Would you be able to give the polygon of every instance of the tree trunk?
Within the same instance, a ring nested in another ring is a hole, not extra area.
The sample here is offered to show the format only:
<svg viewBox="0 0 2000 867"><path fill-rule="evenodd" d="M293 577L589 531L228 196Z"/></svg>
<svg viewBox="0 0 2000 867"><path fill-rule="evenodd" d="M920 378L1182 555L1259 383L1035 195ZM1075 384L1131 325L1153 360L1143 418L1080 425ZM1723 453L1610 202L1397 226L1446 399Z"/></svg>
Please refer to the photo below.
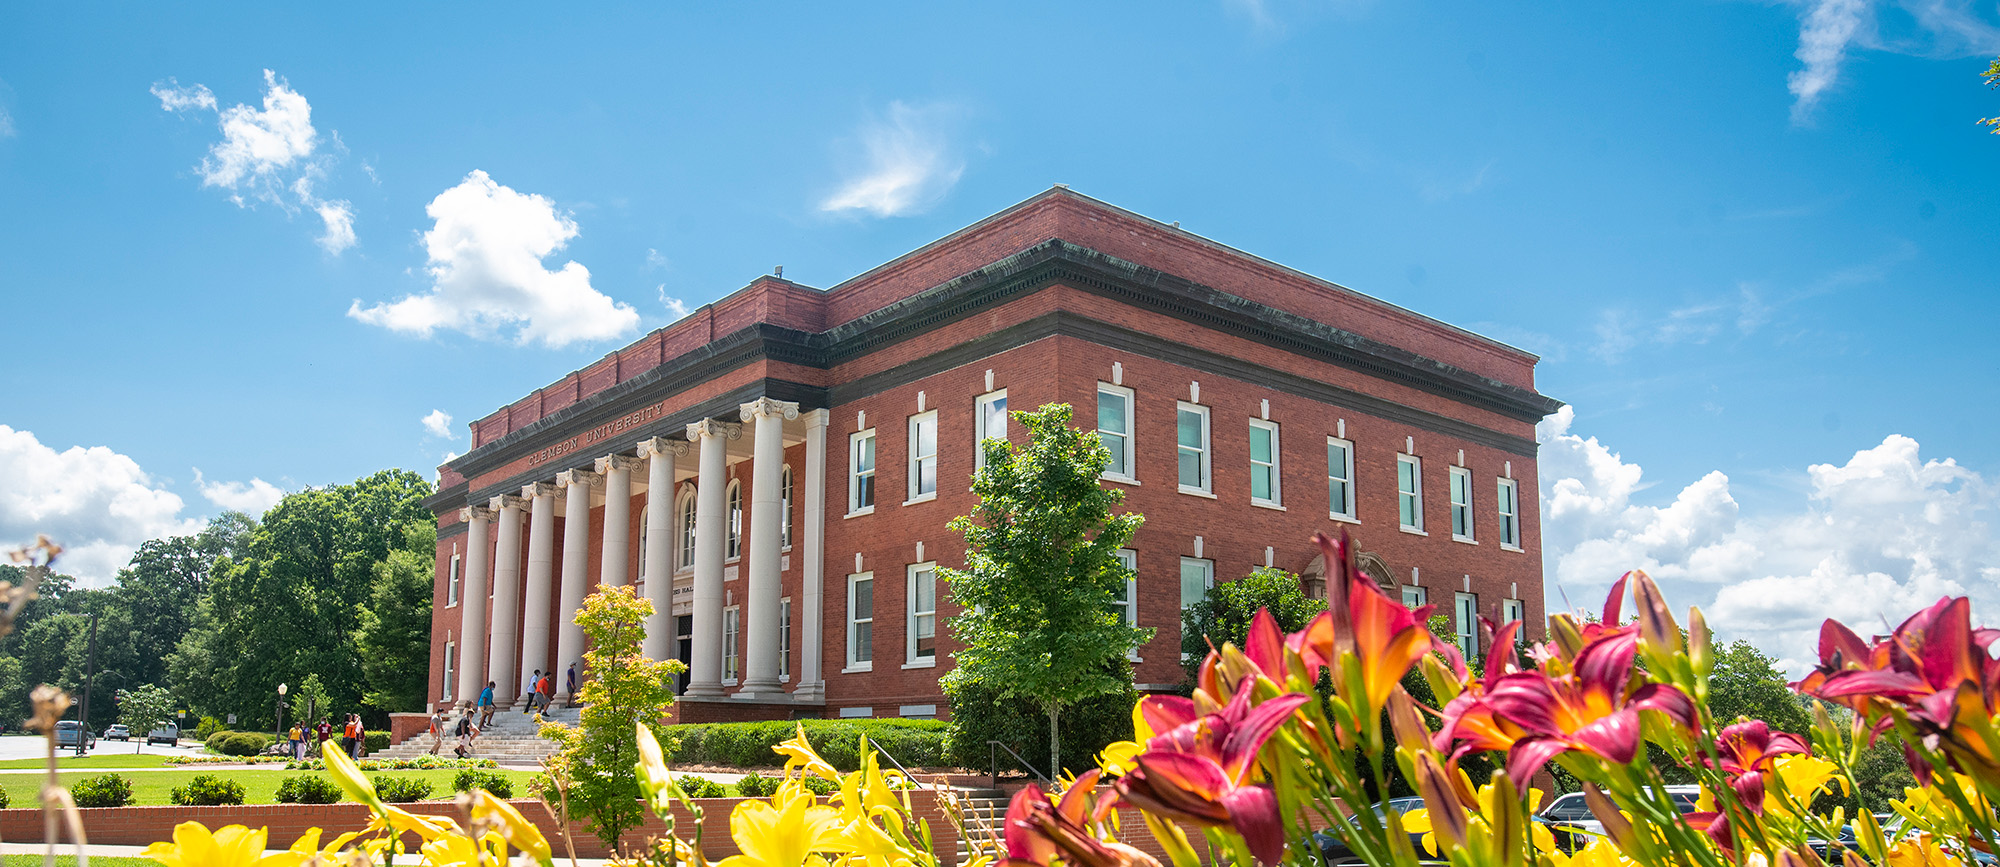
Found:
<svg viewBox="0 0 2000 867"><path fill-rule="evenodd" d="M1049 720L1050 750L1050 766L1049 779L1054 780L1060 776L1060 745L1058 723L1059 708L1052 705L1048 713Z"/></svg>

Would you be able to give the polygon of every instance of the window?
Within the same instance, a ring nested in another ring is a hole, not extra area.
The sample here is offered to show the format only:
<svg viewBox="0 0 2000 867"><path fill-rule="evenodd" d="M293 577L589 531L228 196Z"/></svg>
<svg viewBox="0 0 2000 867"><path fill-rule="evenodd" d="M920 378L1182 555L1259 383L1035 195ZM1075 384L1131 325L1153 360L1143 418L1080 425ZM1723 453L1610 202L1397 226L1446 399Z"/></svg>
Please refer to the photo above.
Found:
<svg viewBox="0 0 2000 867"><path fill-rule="evenodd" d="M1427 589L1421 586L1409 585L1404 585L1401 589L1402 600L1405 607L1414 609L1427 604Z"/></svg>
<svg viewBox="0 0 2000 867"><path fill-rule="evenodd" d="M1517 491L1517 484L1513 479L1498 479L1496 499L1499 516L1499 542L1502 547L1516 550L1520 549L1520 542Z"/></svg>
<svg viewBox="0 0 2000 867"><path fill-rule="evenodd" d="M1104 476L1130 481L1134 478L1132 422L1133 391L1122 387L1099 383L1097 393L1098 406L1097 417L1098 432L1102 441L1112 455Z"/></svg>
<svg viewBox="0 0 2000 867"><path fill-rule="evenodd" d="M1415 456L1398 454L1397 461L1399 504L1399 521L1402 529L1418 532L1423 532L1423 517L1421 483L1421 460Z"/></svg>
<svg viewBox="0 0 2000 867"><path fill-rule="evenodd" d="M934 663L936 656L936 569L935 562L908 566L907 610L908 632L906 662L913 665Z"/></svg>
<svg viewBox="0 0 2000 867"><path fill-rule="evenodd" d="M451 557L449 563L448 596L447 607L458 605L461 583L461 556L455 553Z"/></svg>
<svg viewBox="0 0 2000 867"><path fill-rule="evenodd" d="M1254 504L1280 505L1279 442L1279 429L1276 423L1252 419L1250 423L1251 499Z"/></svg>
<svg viewBox="0 0 2000 867"><path fill-rule="evenodd" d="M1007 394L1005 388L977 397L975 411L975 469L985 467L984 441L991 439L1005 439L1007 435Z"/></svg>
<svg viewBox="0 0 2000 867"><path fill-rule="evenodd" d="M788 463L781 470L781 519L780 536L782 548L790 548L792 544L792 512L794 500L794 474Z"/></svg>
<svg viewBox="0 0 2000 867"><path fill-rule="evenodd" d="M848 593L848 617L847 668L851 670L867 670L872 668L872 573L862 573L849 576Z"/></svg>
<svg viewBox="0 0 2000 867"><path fill-rule="evenodd" d="M677 570L689 570L693 568L695 556L696 530L695 522L697 492L694 484L690 483L683 486L683 490L676 502L676 537L679 541L678 550Z"/></svg>
<svg viewBox="0 0 2000 867"><path fill-rule="evenodd" d="M725 491L727 519L726 559L735 560L740 556L742 547L743 514L742 487L740 480L731 480Z"/></svg>
<svg viewBox="0 0 2000 867"><path fill-rule="evenodd" d="M1214 564L1212 560L1183 557L1180 562L1181 607L1185 610L1201 600L1213 583Z"/></svg>
<svg viewBox="0 0 2000 867"><path fill-rule="evenodd" d="M1467 661L1472 659L1478 654L1477 629L1477 598L1475 594L1461 592L1455 594L1455 627L1458 646Z"/></svg>
<svg viewBox="0 0 2000 867"><path fill-rule="evenodd" d="M1208 407L1179 401L1177 408L1178 480L1180 491L1194 493L1212 493L1210 432Z"/></svg>
<svg viewBox="0 0 2000 867"><path fill-rule="evenodd" d="M788 681L791 670L790 666L792 619L792 605L790 597L780 599L780 630L778 638L778 668L781 681Z"/></svg>
<svg viewBox="0 0 2000 867"><path fill-rule="evenodd" d="M1448 471L1450 486L1452 533L1453 539L1461 541L1474 541L1472 494L1472 476L1468 469L1461 467L1449 467Z"/></svg>
<svg viewBox="0 0 2000 867"><path fill-rule="evenodd" d="M1525 621L1525 606L1523 600L1513 599L1502 600L1501 617L1502 624L1518 621ZM1525 640L1525 633L1523 632L1523 640Z"/></svg>
<svg viewBox="0 0 2000 867"><path fill-rule="evenodd" d="M649 533L647 531L650 505L642 505L639 515L637 539L638 544L637 561L639 581L644 581L646 577L645 570L646 559L648 550Z"/></svg>
<svg viewBox="0 0 2000 867"><path fill-rule="evenodd" d="M851 435L850 440L850 493L849 514L859 514L872 512L875 502L875 477L876 469L874 428Z"/></svg>
<svg viewBox="0 0 2000 867"><path fill-rule="evenodd" d="M1136 626L1136 590L1137 552L1130 549L1120 549L1116 554L1118 561L1128 572L1127 578L1113 602L1114 608L1118 610L1121 622L1127 626Z"/></svg>
<svg viewBox="0 0 2000 867"><path fill-rule="evenodd" d="M740 606L731 606L723 609L723 671L722 675L724 683L735 683L739 677L739 658Z"/></svg>
<svg viewBox="0 0 2000 867"><path fill-rule="evenodd" d="M934 410L909 417L908 486L908 501L913 501L934 497L937 491L937 414Z"/></svg>
<svg viewBox="0 0 2000 867"><path fill-rule="evenodd" d="M457 657L455 647L455 642L448 642L445 648L443 682L441 696L447 701L453 701L456 697L455 685L456 681Z"/></svg>
<svg viewBox="0 0 2000 867"><path fill-rule="evenodd" d="M1352 443L1346 440L1329 437L1327 441L1329 500L1331 518L1355 520L1354 455Z"/></svg>

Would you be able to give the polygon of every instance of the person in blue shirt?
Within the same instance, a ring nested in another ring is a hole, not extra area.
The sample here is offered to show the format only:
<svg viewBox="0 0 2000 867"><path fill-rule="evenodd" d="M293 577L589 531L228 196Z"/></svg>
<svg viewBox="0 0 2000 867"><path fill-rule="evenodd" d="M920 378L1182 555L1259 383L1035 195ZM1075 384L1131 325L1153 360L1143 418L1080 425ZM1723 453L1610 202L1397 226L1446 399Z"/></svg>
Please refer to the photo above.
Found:
<svg viewBox="0 0 2000 867"><path fill-rule="evenodd" d="M490 724L495 710L494 700L495 682L489 681L481 693L476 708L482 713L480 725L482 728Z"/></svg>

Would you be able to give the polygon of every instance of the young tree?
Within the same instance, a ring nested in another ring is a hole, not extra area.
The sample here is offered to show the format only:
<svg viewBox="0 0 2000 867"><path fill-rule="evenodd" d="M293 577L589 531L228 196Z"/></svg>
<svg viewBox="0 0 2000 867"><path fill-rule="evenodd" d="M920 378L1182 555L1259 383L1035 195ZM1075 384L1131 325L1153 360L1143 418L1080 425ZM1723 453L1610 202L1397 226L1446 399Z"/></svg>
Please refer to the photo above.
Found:
<svg viewBox="0 0 2000 867"><path fill-rule="evenodd" d="M537 779L543 799L555 807L560 796L569 811L586 817L594 833L615 853L621 834L643 822L642 794L633 767L638 758L636 723L658 726L673 703L673 678L686 668L677 661L654 661L641 655L646 619L654 611L651 601L636 596L630 587L604 587L588 596L576 620L587 638L584 678L577 695L583 705L578 728L548 721L541 726L541 735L557 742L559 750L545 762L546 777Z"/></svg>
<svg viewBox="0 0 2000 867"><path fill-rule="evenodd" d="M1259 567L1246 577L1232 581L1215 583L1198 602L1183 611L1182 658L1188 681L1194 682L1200 664L1212 645L1218 649L1226 643L1244 646L1250 622L1260 608L1269 609L1279 628L1287 633L1303 630L1313 616L1325 609L1326 601L1306 596L1298 575L1275 568Z"/></svg>
<svg viewBox="0 0 2000 867"><path fill-rule="evenodd" d="M1097 435L1069 427L1073 412L1067 404L1054 404L1011 415L1030 432L1030 445L1018 450L1005 439L983 441L985 465L974 477L973 491L982 499L973 515L956 518L948 526L964 535L968 545L965 570L940 568L962 612L950 620L951 629L964 646L942 684L948 697L963 691L981 691L1037 707L1048 717L1051 773L1061 769L1059 719L1064 708L1094 696L1130 688L1129 654L1153 635L1153 630L1127 626L1115 602L1123 597L1131 573L1116 556L1144 519L1133 513L1112 514L1124 494L1099 482L1111 455Z"/></svg>
<svg viewBox="0 0 2000 867"><path fill-rule="evenodd" d="M135 743L135 754L141 750L148 733L173 718L176 707L174 699L168 691L156 685L145 684L131 690L119 690L116 694L119 722L126 725Z"/></svg>

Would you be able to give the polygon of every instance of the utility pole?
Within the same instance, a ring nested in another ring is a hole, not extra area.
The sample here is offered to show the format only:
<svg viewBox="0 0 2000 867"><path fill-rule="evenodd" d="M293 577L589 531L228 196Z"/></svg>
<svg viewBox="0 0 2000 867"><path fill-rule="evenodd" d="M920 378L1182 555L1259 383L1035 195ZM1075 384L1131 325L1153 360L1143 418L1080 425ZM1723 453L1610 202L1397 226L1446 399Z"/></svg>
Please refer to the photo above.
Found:
<svg viewBox="0 0 2000 867"><path fill-rule="evenodd" d="M86 663L86 684L80 716L80 729L76 752L78 756L85 755L91 738L91 732L89 719L91 694L94 677L94 659L99 615L93 612L91 620Z"/></svg>

